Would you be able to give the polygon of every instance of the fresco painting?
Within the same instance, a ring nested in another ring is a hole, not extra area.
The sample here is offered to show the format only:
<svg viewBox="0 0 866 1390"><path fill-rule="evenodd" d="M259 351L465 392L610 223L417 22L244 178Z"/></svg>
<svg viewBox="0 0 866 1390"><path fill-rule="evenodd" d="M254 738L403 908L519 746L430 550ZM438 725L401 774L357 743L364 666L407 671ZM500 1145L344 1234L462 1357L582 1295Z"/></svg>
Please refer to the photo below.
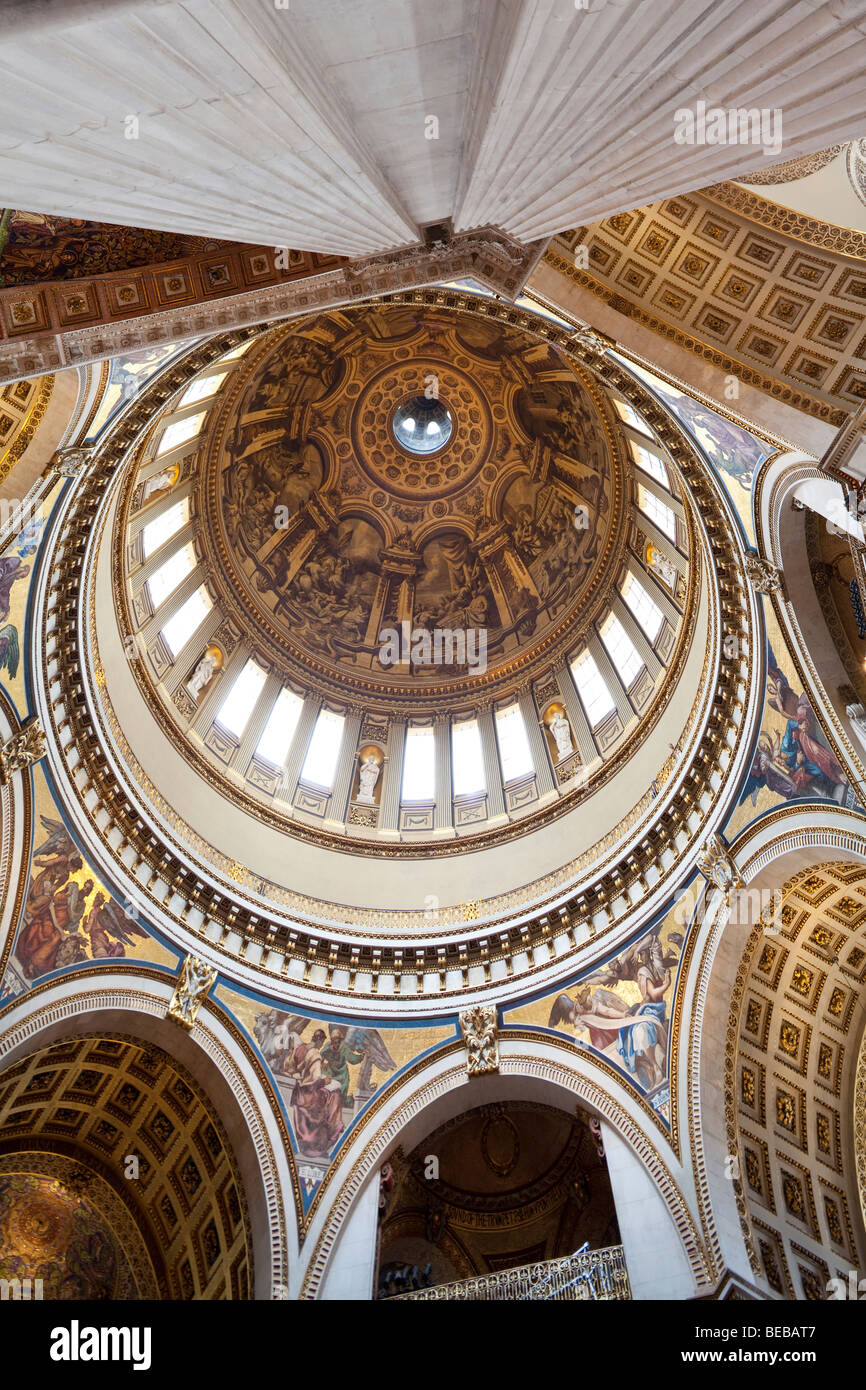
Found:
<svg viewBox="0 0 866 1390"><path fill-rule="evenodd" d="M150 934L131 905L122 905L84 860L63 821L48 788L41 766L34 767L34 840L29 879L14 947L7 963L0 996L6 999L30 988L41 978L55 971L94 961L132 958L167 964L174 970L178 954L168 951Z"/></svg>
<svg viewBox="0 0 866 1390"><path fill-rule="evenodd" d="M617 955L573 984L528 1003L503 1010L503 1026L533 1026L555 1031L573 1040L576 1046L601 1055L616 1066L665 1122L670 1118L669 1040L672 1004L676 975L684 940L683 931L677 927L677 913L671 912L665 921L637 939Z"/></svg>
<svg viewBox="0 0 866 1390"><path fill-rule="evenodd" d="M764 603L767 634L765 699L758 738L749 772L726 831L728 839L759 815L785 802L799 799L826 800L847 808L857 808L860 803L819 724L809 695L798 678L781 630L769 605Z"/></svg>
<svg viewBox="0 0 866 1390"><path fill-rule="evenodd" d="M32 512L21 531L9 543L0 555L0 680L22 715L27 709L22 658L27 608L37 555L46 523L62 484L58 483Z"/></svg>
<svg viewBox="0 0 866 1390"><path fill-rule="evenodd" d="M431 1025L416 1028L373 1026L367 1021L351 1022L279 1010L220 985L214 993L246 1028L268 1065L288 1119L298 1163L298 1171L305 1208L309 1206L336 1153L357 1118L377 1092L411 1061L455 1036L455 1024Z"/></svg>

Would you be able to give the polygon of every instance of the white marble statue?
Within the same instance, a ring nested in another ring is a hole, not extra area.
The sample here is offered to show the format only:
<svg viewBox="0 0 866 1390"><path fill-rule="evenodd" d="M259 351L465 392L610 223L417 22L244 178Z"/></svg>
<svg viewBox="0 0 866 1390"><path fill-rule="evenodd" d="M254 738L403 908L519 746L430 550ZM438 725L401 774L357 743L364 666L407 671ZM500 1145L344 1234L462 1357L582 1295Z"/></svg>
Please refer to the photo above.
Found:
<svg viewBox="0 0 866 1390"><path fill-rule="evenodd" d="M192 675L186 684L186 688L192 697L197 700L202 689L210 683L217 667L217 660L214 654L206 652L197 665Z"/></svg>
<svg viewBox="0 0 866 1390"><path fill-rule="evenodd" d="M562 712L558 711L550 725L550 729L555 739L557 748L557 760L561 761L574 752L570 726L568 720Z"/></svg>
<svg viewBox="0 0 866 1390"><path fill-rule="evenodd" d="M175 479L175 468L168 468L154 475L145 481L142 499L142 505L157 492L172 487Z"/></svg>
<svg viewBox="0 0 866 1390"><path fill-rule="evenodd" d="M380 767L374 756L370 754L361 766L359 776L359 789L357 802L370 805L375 805L374 791L380 772Z"/></svg>
<svg viewBox="0 0 866 1390"><path fill-rule="evenodd" d="M650 547L647 556L649 567L659 575L671 590L675 589L677 577L677 570L673 563L669 560L656 547Z"/></svg>
<svg viewBox="0 0 866 1390"><path fill-rule="evenodd" d="M865 752L866 750L866 710L860 702L846 705L846 714L849 719L854 733Z"/></svg>

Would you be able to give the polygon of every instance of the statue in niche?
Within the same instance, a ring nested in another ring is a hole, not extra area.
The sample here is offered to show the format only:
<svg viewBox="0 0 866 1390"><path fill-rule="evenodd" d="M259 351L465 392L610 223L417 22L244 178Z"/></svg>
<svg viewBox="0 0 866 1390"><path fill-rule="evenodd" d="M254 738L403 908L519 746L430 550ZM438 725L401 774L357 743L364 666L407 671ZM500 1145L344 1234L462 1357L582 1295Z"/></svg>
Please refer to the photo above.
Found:
<svg viewBox="0 0 866 1390"><path fill-rule="evenodd" d="M357 802L369 805L375 805L374 790L380 774L380 767L374 755L370 753L360 767L359 778L359 790L357 798Z"/></svg>
<svg viewBox="0 0 866 1390"><path fill-rule="evenodd" d="M575 751L569 722L562 710L557 710L549 726L551 732L555 740L557 748L557 760L562 761Z"/></svg>
<svg viewBox="0 0 866 1390"><path fill-rule="evenodd" d="M866 751L866 710L860 702L846 704L846 714L850 721L853 729L863 751Z"/></svg>
<svg viewBox="0 0 866 1390"><path fill-rule="evenodd" d="M671 590L675 592L677 577L677 570L674 564L653 545L648 545L646 553L647 564L650 570L657 574Z"/></svg>
<svg viewBox="0 0 866 1390"><path fill-rule="evenodd" d="M211 682L216 671L222 666L222 656L218 648L210 646L197 664L190 679L186 683L186 689L197 702L202 691Z"/></svg>
<svg viewBox="0 0 866 1390"><path fill-rule="evenodd" d="M179 474L179 470L176 465L163 470L145 481L142 497L142 505L158 492L171 489L176 481Z"/></svg>

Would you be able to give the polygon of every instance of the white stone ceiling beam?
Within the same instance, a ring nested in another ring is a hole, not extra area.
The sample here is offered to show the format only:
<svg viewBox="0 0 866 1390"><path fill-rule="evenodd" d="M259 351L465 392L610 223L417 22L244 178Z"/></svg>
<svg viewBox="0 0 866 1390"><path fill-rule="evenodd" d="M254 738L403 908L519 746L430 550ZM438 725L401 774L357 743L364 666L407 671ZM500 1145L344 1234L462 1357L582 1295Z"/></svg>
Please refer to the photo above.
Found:
<svg viewBox="0 0 866 1390"><path fill-rule="evenodd" d="M34 211L357 256L415 241L425 224L451 218L457 231L493 225L526 242L760 168L768 158L755 146L674 143L674 112L703 100L711 106L781 109L783 144L773 163L860 136L866 107L866 0L586 0L586 11L570 0L292 0L284 10L273 0L40 0L30 8L12 0L0 6L0 203ZM125 138L130 116L139 119L137 139Z"/></svg>

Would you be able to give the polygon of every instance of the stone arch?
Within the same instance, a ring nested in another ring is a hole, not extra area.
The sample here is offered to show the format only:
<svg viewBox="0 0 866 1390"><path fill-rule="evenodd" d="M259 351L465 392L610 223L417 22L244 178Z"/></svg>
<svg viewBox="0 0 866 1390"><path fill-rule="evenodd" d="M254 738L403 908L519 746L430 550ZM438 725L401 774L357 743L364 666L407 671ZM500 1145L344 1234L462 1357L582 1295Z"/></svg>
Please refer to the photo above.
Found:
<svg viewBox="0 0 866 1390"><path fill-rule="evenodd" d="M794 451L774 456L763 464L754 483L754 518L759 553L784 573L784 592L769 599L794 655L795 662L814 700L816 712L844 764L849 768L852 783L866 780L866 754L845 711L846 700L841 691L852 679L840 655L839 634L834 635L817 591L807 550L806 525L810 513L826 517L831 503L842 499L842 487L822 471L810 457ZM829 522L838 526L837 512L833 510ZM795 510L795 501L803 504L808 510ZM866 677L862 689L866 696Z"/></svg>
<svg viewBox="0 0 866 1390"><path fill-rule="evenodd" d="M63 1039L78 1037L84 1028L113 1032L157 1046L179 1061L198 1082L219 1116L231 1142L247 1198L255 1271L253 1297L259 1300L287 1298L291 1265L295 1262L299 1245L293 1188L297 1185L284 1124L267 1076L239 1029L212 998L205 1003L190 1033L165 1018L174 982L155 969L118 967L108 972L96 970L76 972L48 982L9 1004L0 1014L0 1064L4 1068Z"/></svg>
<svg viewBox="0 0 866 1390"><path fill-rule="evenodd" d="M507 1031L499 1035L499 1071L468 1081L463 1043L447 1047L408 1072L379 1099L356 1130L331 1179L329 1204L315 1217L307 1237L311 1252L298 1296L307 1300L320 1297L333 1253L352 1208L369 1193L380 1167L399 1144L407 1151L453 1116L482 1104L516 1098L533 1100L567 1110L579 1105L608 1124L609 1130L626 1146L648 1176L664 1212L672 1250L688 1272L689 1295L714 1283L715 1275L701 1235L679 1183L679 1166L666 1141L652 1132L638 1106L587 1057L581 1070L575 1069L574 1050L550 1038Z"/></svg>
<svg viewBox="0 0 866 1390"><path fill-rule="evenodd" d="M744 1201L741 1183L733 1176L728 1111L734 1099L730 1068L736 1049L736 1021L731 1011L738 1011L744 971L764 928L761 922L743 927L729 922L722 890L712 888L694 941L693 962L682 1003L682 1017L692 1021L680 1055L680 1093L684 1098L697 1197L719 1264L752 1283L757 1269L746 1240L743 1224ZM778 889L811 868L832 861L866 866L866 814L822 804L778 808L761 817L731 842L730 853L748 890L757 890L770 906Z"/></svg>

